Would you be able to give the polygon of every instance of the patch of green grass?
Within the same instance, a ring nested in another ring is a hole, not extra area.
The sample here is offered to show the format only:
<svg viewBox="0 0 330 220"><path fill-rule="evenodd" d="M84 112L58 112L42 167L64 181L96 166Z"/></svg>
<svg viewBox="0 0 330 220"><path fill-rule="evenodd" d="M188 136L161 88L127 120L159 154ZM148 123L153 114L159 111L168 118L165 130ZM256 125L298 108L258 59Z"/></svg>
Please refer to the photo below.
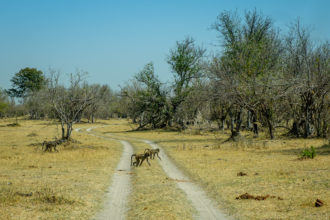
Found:
<svg viewBox="0 0 330 220"><path fill-rule="evenodd" d="M314 147L312 145L309 150L308 148L303 150L301 154L301 157L299 158L304 159L314 159L316 155L316 152Z"/></svg>

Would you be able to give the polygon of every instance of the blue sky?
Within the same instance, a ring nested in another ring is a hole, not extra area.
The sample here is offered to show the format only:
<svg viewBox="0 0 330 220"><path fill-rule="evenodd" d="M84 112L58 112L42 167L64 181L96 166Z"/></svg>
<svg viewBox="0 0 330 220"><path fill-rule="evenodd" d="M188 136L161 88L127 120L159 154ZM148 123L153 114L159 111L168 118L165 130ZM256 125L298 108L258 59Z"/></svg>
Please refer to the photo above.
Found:
<svg viewBox="0 0 330 220"><path fill-rule="evenodd" d="M225 10L236 11L241 14L246 10L251 10L255 8L273 19L275 26L285 32L289 24L299 17L303 25L310 27L312 31L311 35L314 40L319 41L329 40L330 32L330 0L324 0L262 0L243 0L239 1L211 0L171 0L155 1L139 0L131 1L125 0L119 1L81 0L0 0L0 88L11 88L11 77L22 68L29 67L34 67L48 73L49 68L59 70L63 76L78 69L89 72L88 82L93 83L108 84L114 89L119 90L118 85L122 85L148 63L152 61L155 66L155 71L162 81L171 81L172 74L166 61L166 57L170 49L174 47L176 41L181 41L187 36L191 36L210 53L220 50L216 32L210 28L220 13Z"/></svg>

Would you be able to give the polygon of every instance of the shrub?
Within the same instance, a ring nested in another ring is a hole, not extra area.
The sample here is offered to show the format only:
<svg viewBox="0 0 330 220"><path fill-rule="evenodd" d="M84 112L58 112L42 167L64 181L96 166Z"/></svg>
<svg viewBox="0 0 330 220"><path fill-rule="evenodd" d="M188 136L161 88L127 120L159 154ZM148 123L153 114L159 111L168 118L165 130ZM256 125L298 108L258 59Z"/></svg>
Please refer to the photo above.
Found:
<svg viewBox="0 0 330 220"><path fill-rule="evenodd" d="M314 147L312 145L310 149L304 149L301 154L301 159L312 159L316 156L316 152Z"/></svg>

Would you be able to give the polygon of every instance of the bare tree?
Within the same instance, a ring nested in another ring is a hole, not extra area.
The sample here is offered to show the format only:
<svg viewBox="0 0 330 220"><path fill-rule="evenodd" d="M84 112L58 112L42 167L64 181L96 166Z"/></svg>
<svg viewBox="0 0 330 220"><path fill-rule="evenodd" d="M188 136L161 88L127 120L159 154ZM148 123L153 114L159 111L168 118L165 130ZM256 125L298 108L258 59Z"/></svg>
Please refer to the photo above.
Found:
<svg viewBox="0 0 330 220"><path fill-rule="evenodd" d="M52 71L49 79L49 98L51 102L53 109L61 123L62 139L70 140L71 133L73 128L73 124L79 121L83 113L87 107L91 105L95 98L95 96L89 88L83 77L86 73L82 73L78 72L75 74L70 74L70 82L68 88L60 84L59 79L60 74Z"/></svg>
<svg viewBox="0 0 330 220"><path fill-rule="evenodd" d="M94 98L90 105L86 108L85 112L84 116L85 115L89 122L94 123L96 117L106 118L110 115L109 109L111 100L113 95L111 90L109 86L105 85L94 84L87 87L94 96Z"/></svg>
<svg viewBox="0 0 330 220"><path fill-rule="evenodd" d="M291 88L290 93L287 94L287 105L291 111L291 117L293 121L292 127L290 133L298 137L302 136L306 138L313 134L314 129L319 137L322 129L326 133L328 121L323 115L328 115L328 98L330 86L329 83L330 79L329 62L329 42L315 48L310 38L308 30L300 25L299 19L295 24L291 26L290 31L285 40L286 51L285 60L285 80L291 82Z"/></svg>
<svg viewBox="0 0 330 220"><path fill-rule="evenodd" d="M231 117L232 136L238 135L242 121L242 115L244 109L248 110L253 120L255 134L258 134L257 121L264 122L269 129L270 138L274 138L273 131L274 128L273 115L276 100L280 97L276 92L276 81L280 76L278 69L279 60L281 52L281 48L280 41L276 33L273 29L271 19L263 16L255 11L245 13L244 23L242 23L240 18L235 13L225 12L220 14L214 28L221 33L224 50L222 56L213 60L213 65L212 70L214 79L218 81L218 86L223 88L223 95L227 96L231 107L228 112L230 119ZM237 128L233 129L234 121Z"/></svg>

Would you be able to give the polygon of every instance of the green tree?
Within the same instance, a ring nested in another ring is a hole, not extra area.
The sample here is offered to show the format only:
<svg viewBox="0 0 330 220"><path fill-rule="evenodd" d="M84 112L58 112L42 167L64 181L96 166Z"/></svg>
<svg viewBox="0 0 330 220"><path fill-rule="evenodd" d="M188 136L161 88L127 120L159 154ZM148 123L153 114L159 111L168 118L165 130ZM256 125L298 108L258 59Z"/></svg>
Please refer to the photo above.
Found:
<svg viewBox="0 0 330 220"><path fill-rule="evenodd" d="M45 78L42 71L38 70L35 68L27 68L29 67L22 69L17 73L15 74L11 80L12 84L12 88L6 91L12 97L24 98L25 97L34 92L36 92L40 90L45 84Z"/></svg>
<svg viewBox="0 0 330 220"><path fill-rule="evenodd" d="M7 95L5 91L1 89L0 90L0 118L4 116L6 112L9 107L9 103Z"/></svg>
<svg viewBox="0 0 330 220"><path fill-rule="evenodd" d="M139 98L137 103L139 107L140 117L141 122L139 127L143 127L149 123L153 128L158 128L166 126L167 118L167 112L168 114L167 107L166 92L162 88L162 84L158 78L154 73L154 68L153 63L148 63L141 72L136 75L136 79L141 85L142 89L138 93Z"/></svg>
<svg viewBox="0 0 330 220"><path fill-rule="evenodd" d="M158 78L154 73L154 68L153 63L148 63L143 70L136 75L132 85L128 86L122 90L122 94L127 97L130 102L129 106L131 114L134 122L138 120L140 125L138 129L144 128L146 126L150 126L153 128L160 128L166 126L168 117L168 108L166 92L162 87L162 84Z"/></svg>
<svg viewBox="0 0 330 220"><path fill-rule="evenodd" d="M274 137L273 133L274 125L274 113L277 100L281 97L281 93L277 89L276 82L279 78L278 70L281 52L281 45L277 35L274 30L272 21L267 17L265 17L255 11L245 13L244 23L236 14L229 12L224 12L219 15L214 28L221 33L224 49L222 57L214 60L221 65L214 77L220 82L220 85L226 87L228 97L239 107L237 113L232 115L235 119L237 125L241 125L241 118L242 108L247 109L253 117L255 127L256 125L256 119L260 116L258 120L264 123L268 127L270 138ZM236 126L236 131L232 130L233 135L239 134L239 126ZM257 126L254 131L257 133Z"/></svg>
<svg viewBox="0 0 330 220"><path fill-rule="evenodd" d="M191 91L191 86L194 79L198 79L201 75L202 67L203 67L202 63L205 50L201 48L196 46L194 39L188 37L184 40L176 43L176 47L170 51L167 61L170 66L172 71L174 74L174 80L173 87L174 95L171 100L171 114L174 115L176 114L179 107L183 101L184 101ZM182 126L183 121L180 117L175 120Z"/></svg>

